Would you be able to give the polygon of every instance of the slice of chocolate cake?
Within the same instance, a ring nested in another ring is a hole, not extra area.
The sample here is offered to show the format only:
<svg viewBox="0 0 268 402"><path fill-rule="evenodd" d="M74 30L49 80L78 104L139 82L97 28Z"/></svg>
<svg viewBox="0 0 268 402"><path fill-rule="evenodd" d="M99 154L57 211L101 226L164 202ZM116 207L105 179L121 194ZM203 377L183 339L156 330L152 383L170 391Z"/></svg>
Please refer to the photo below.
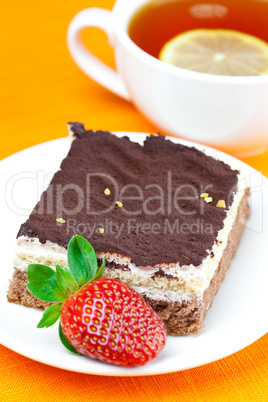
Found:
<svg viewBox="0 0 268 402"><path fill-rule="evenodd" d="M115 278L126 282L141 294L160 316L170 334L177 335L198 332L237 249L249 209L247 201L249 190L238 188L239 172L221 161L212 158L196 149L176 144L160 135L147 137L143 145L131 141L126 137L121 138L104 131L86 131L81 123L70 123L69 127L73 140L68 156L63 160L61 166L28 219L21 227L18 234L13 276L8 292L8 301L43 309L47 304L33 297L27 289L27 266L31 263L40 263L54 267L58 265L67 266L66 248L72 236L78 234L88 239L100 257L105 256L106 262L105 276Z"/></svg>

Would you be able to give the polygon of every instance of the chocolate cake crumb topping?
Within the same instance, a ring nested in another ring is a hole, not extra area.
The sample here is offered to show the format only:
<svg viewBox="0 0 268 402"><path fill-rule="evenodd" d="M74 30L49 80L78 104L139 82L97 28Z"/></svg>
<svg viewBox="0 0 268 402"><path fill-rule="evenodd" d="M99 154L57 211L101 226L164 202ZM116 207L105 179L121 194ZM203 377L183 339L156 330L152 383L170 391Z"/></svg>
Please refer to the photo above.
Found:
<svg viewBox="0 0 268 402"><path fill-rule="evenodd" d="M98 252L108 252L130 257L131 262L141 267L154 266L160 263L180 263L180 265L200 265L207 256L217 238L218 232L223 226L227 210L216 207L218 199L226 200L226 209L232 204L234 194L237 190L238 171L234 171L227 165L208 156L196 149L173 143L161 136L148 136L143 145L132 142L126 137L120 138L103 131L86 131L81 123L70 123L75 139L67 156L62 162L61 169L57 172L27 221L21 226L18 236L37 237L42 244L48 240L66 248L71 237L76 234L84 236ZM208 192L213 201L207 204L199 195ZM59 216L67 223L63 225L54 224ZM104 196L104 191L107 187L112 192L108 197ZM122 208L114 207L117 200L123 204ZM99 228L103 228L104 232L100 235Z"/></svg>

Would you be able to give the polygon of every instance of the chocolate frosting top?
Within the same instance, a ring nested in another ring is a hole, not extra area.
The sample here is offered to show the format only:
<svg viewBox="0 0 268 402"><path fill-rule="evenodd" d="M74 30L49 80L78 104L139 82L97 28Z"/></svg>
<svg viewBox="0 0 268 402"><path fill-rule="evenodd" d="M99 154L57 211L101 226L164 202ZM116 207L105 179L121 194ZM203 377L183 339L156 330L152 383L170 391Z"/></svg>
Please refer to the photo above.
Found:
<svg viewBox="0 0 268 402"><path fill-rule="evenodd" d="M196 149L173 143L160 135L147 137L143 146L130 141L127 137L119 138L109 132L85 130L81 123L70 123L75 137L67 157L62 161L61 168L54 176L48 188L44 193L28 219L20 228L18 236L37 237L42 244L48 240L66 248L72 236L78 234L87 238L97 252L113 252L130 257L132 262L140 267L153 266L160 263L174 263L200 265L211 250L226 216L226 210L232 203L238 178L238 171L234 171L227 165L208 156ZM199 196L203 193L208 193L213 202L207 203ZM224 200L227 208L216 207L218 200ZM59 218L64 219L64 223L56 222ZM103 193L108 187L110 195ZM115 201L120 201L123 205L117 205Z"/></svg>

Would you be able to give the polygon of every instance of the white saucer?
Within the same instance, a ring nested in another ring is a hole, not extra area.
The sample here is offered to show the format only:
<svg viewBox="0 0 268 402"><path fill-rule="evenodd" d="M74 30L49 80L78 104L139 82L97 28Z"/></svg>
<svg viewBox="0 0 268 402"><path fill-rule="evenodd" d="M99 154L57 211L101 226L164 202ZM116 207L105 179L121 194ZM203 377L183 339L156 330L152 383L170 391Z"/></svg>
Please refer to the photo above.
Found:
<svg viewBox="0 0 268 402"><path fill-rule="evenodd" d="M165 348L156 359L144 366L128 369L105 364L86 357L75 356L69 353L60 343L56 325L47 329L35 329L42 315L41 311L6 302L6 293L13 269L12 262L15 239L20 224L24 222L51 178L52 173L56 171L68 151L70 144L68 139L63 138L38 145L11 156L0 163L0 179L1 197L0 201L1 221L0 241L1 250L0 315L0 340L3 345L25 356L49 365L77 372L113 376L134 376L160 374L187 369L215 361L236 352L262 337L268 330L268 294L267 290L268 278L268 180L249 166L234 158L211 148L189 142L170 138L175 142L193 146L240 169L251 187L252 191L251 206L251 215L244 233L236 256L233 261L225 279L204 322L205 326L200 333L194 336L173 337L169 336ZM127 135L133 140L139 142L144 140L144 133L118 133L118 135Z"/></svg>

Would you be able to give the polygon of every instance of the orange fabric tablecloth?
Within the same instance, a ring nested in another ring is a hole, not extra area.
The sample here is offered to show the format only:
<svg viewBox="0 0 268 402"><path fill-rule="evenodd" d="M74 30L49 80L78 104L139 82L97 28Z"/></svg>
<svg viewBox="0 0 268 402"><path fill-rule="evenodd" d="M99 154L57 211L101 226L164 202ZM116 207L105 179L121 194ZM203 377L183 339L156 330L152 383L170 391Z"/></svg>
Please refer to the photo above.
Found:
<svg viewBox="0 0 268 402"><path fill-rule="evenodd" d="M157 130L129 104L99 86L87 77L76 67L68 53L66 45L66 29L73 15L81 9L92 6L112 8L114 0L44 1L15 1L2 2L1 9L1 95L1 116L0 159L29 146L66 135L66 122L76 120L84 122L87 128L123 131L153 131ZM215 363L186 371L154 377L132 378L100 377L69 372L44 365L28 359L0 346L0 401L36 401L41 402L90 400L99 401L193 401L268 401L268 361L267 357L268 334L261 339L245 349L233 355ZM93 51L110 65L114 65L112 49L108 48L107 40L104 34L94 30L89 30L82 35L87 43L94 39L90 46ZM268 153L246 160L252 166L268 175Z"/></svg>

